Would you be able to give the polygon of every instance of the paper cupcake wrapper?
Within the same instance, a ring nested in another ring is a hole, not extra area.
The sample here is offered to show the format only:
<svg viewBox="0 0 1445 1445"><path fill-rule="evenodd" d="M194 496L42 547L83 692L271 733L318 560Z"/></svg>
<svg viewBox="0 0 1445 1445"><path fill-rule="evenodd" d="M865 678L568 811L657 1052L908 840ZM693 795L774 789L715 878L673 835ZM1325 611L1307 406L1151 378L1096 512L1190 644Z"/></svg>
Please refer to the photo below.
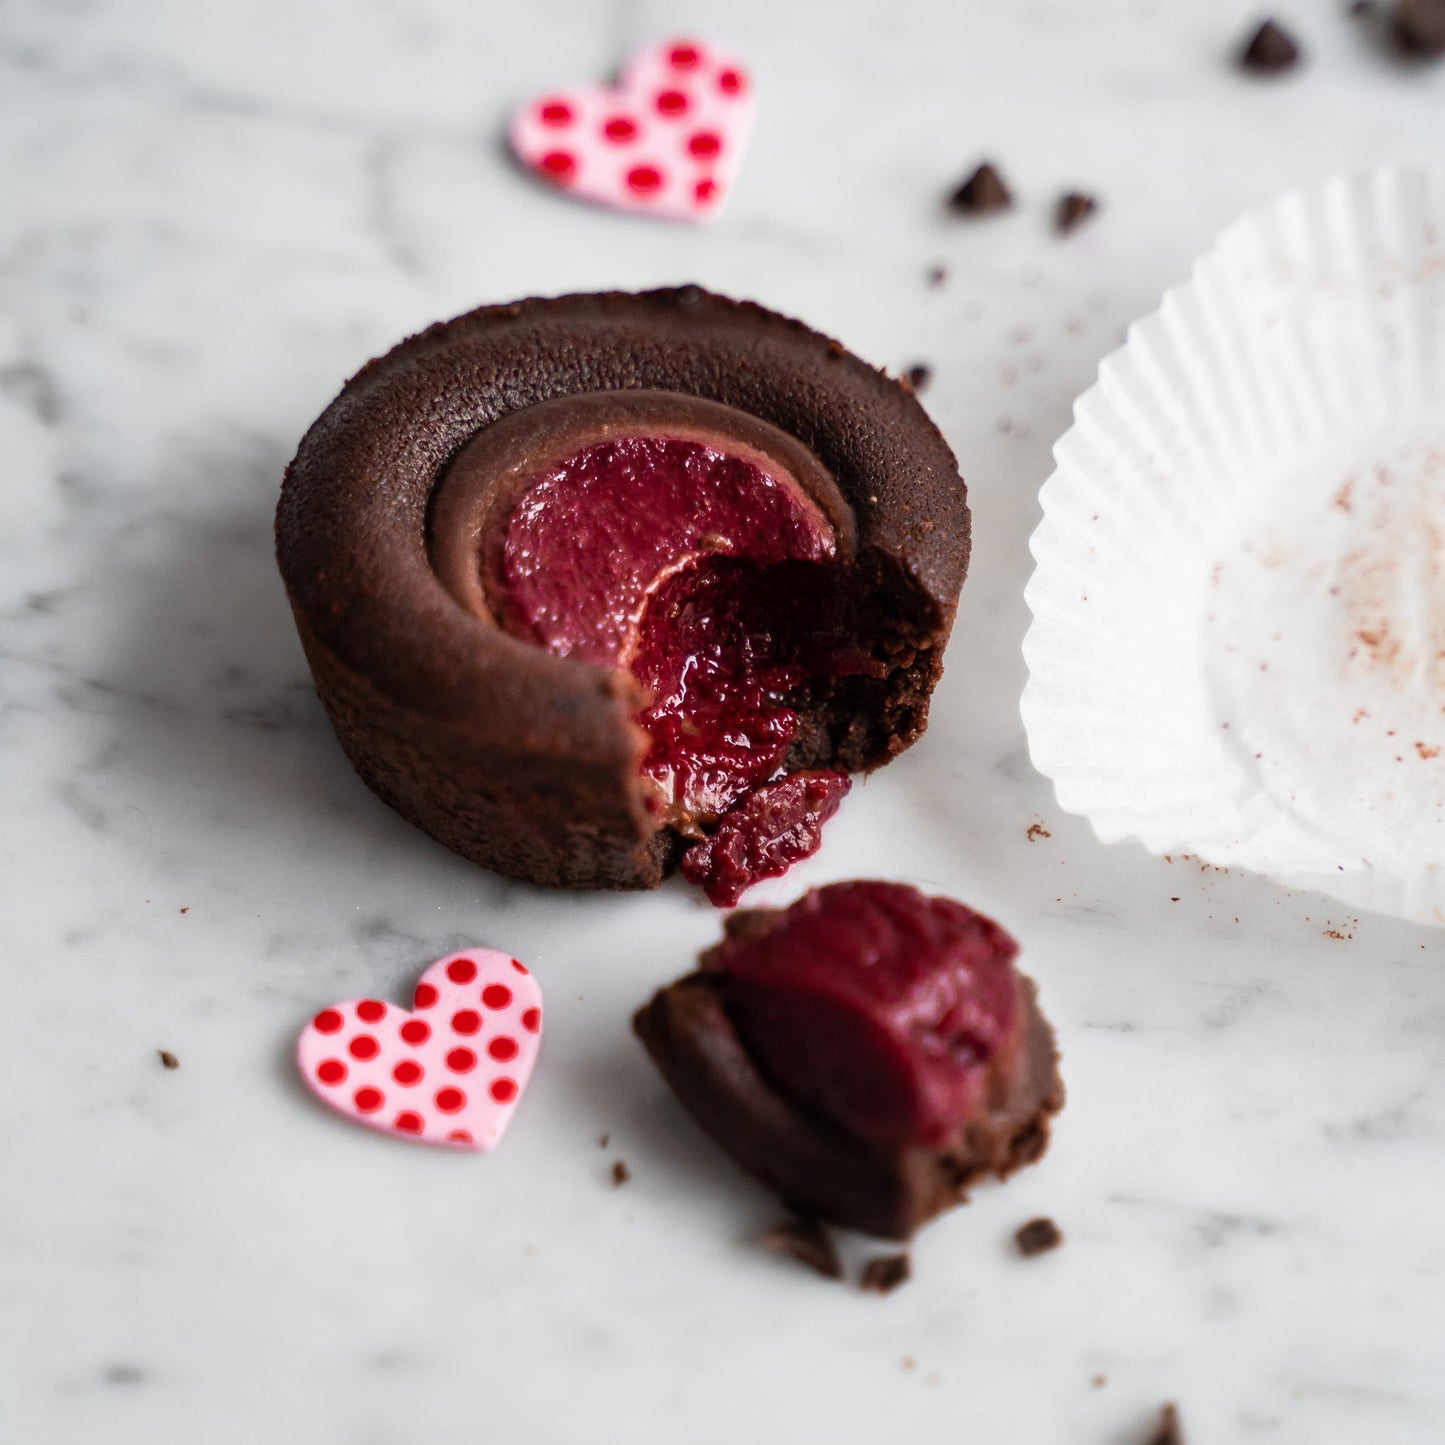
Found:
<svg viewBox="0 0 1445 1445"><path fill-rule="evenodd" d="M1186 853L1332 893L1354 905L1445 924L1445 171L1389 170L1333 182L1318 194L1293 193L1235 223L1192 273L1101 367L1098 381L1076 404L1074 424L1055 447L1056 470L1041 492L1044 517L1030 544L1038 566L1025 594L1034 618L1024 646L1030 676L1021 705L1035 767L1054 780L1061 807L1087 817L1105 842L1136 836L1155 853Z"/></svg>

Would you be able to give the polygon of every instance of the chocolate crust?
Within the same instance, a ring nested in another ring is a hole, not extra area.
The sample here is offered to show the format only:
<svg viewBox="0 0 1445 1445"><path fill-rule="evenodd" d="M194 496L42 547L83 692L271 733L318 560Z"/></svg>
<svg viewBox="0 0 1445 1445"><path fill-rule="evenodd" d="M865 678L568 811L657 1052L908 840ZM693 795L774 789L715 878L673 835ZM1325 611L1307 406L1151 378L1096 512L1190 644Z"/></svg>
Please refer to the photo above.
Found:
<svg viewBox="0 0 1445 1445"><path fill-rule="evenodd" d="M317 689L353 766L380 797L447 846L488 868L548 885L653 888L677 862L682 841L658 826L639 767L648 739L632 719L644 698L630 675L551 655L506 633L447 590L428 555L428 522L433 492L452 460L482 428L534 404L596 391L663 391L715 402L750 414L804 444L836 483L857 548L855 565L889 677L843 679L801 730L791 766L877 767L921 733L969 557L969 521L965 489L948 446L909 391L815 331L760 307L686 287L637 294L581 295L487 307L430 328L363 367L306 434L284 480L276 522L278 561Z"/></svg>
<svg viewBox="0 0 1445 1445"><path fill-rule="evenodd" d="M943 1148L882 1148L862 1141L791 1103L754 1065L727 1012L727 976L703 968L660 991L634 1017L634 1030L684 1106L724 1150L800 1215L825 1219L884 1238L907 1241L929 1218L965 1202L969 1188L989 1175L1002 1179L1040 1158L1047 1147L1052 1117L1065 1103L1055 1039L1038 1007L1034 982L1020 975L1023 1027L1014 1067L1006 1079L995 1080L982 1107Z"/></svg>

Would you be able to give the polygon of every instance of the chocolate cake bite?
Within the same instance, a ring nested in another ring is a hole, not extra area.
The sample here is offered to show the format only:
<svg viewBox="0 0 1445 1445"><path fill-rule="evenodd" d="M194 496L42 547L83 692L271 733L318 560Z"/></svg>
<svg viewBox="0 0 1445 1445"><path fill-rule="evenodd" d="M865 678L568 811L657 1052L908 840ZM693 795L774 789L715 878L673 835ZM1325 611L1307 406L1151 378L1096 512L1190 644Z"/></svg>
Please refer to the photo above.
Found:
<svg viewBox="0 0 1445 1445"><path fill-rule="evenodd" d="M488 867L536 882L577 887L651 887L677 865L721 904L814 850L853 773L879 767L921 734L968 561L969 523L964 487L949 449L907 389L795 321L691 287L633 295L573 296L483 309L423 332L360 371L310 430L288 472L277 516L278 556L307 658L339 738L360 774L386 801L451 848Z"/></svg>
<svg viewBox="0 0 1445 1445"><path fill-rule="evenodd" d="M742 1166L776 1191L791 1209L887 1238L906 1239L926 1220L965 1200L967 1188L985 1176L1005 1177L1041 1156L1064 1096L1053 1035L1037 1006L1034 985L1013 967L1018 944L995 923L950 899L927 897L909 885L851 881L812 891L786 910L748 910L730 916L722 943L702 955L699 970L660 991L634 1018L635 1030L685 1107Z"/></svg>

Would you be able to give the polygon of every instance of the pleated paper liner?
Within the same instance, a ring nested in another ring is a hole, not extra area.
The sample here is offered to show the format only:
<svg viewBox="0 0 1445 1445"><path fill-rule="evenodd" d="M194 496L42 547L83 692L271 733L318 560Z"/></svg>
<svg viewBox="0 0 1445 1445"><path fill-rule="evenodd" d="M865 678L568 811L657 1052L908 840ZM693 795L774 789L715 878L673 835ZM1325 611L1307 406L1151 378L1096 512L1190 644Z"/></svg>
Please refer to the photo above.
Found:
<svg viewBox="0 0 1445 1445"><path fill-rule="evenodd" d="M1105 842L1135 837L1156 853L1186 853L1331 893L1355 906L1445 924L1445 171L1386 170L1285 197L1238 222L1105 363L1055 450L1057 469L1041 491L1044 517L1030 544L1037 564L1026 594L1034 618L1024 646L1030 674L1022 705L1034 765L1054 781L1061 807L1087 817Z"/></svg>

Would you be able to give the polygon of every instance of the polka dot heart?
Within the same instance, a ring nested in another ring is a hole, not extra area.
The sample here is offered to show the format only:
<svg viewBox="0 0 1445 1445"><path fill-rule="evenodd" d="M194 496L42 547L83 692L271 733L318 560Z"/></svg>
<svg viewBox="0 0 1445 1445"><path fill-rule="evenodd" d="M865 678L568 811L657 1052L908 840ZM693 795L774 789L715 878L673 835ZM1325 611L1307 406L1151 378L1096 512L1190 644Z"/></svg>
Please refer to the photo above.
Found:
<svg viewBox="0 0 1445 1445"><path fill-rule="evenodd" d="M638 53L624 70L616 88L582 87L549 93L524 105L513 117L510 134L513 147L524 164L548 182L584 199L621 209L672 219L703 221L719 215L738 173L752 129L756 101L749 74L737 61L709 45L690 40L671 40Z"/></svg>
<svg viewBox="0 0 1445 1445"><path fill-rule="evenodd" d="M542 1026L541 993L535 979L523 965L504 953L474 948L442 959L429 967L415 987L411 1012L376 999L351 1000L320 1010L301 1033L297 1054L303 1080L322 1101L342 1114L379 1131L443 1146L484 1151L494 1148L505 1131L536 1060Z"/></svg>

